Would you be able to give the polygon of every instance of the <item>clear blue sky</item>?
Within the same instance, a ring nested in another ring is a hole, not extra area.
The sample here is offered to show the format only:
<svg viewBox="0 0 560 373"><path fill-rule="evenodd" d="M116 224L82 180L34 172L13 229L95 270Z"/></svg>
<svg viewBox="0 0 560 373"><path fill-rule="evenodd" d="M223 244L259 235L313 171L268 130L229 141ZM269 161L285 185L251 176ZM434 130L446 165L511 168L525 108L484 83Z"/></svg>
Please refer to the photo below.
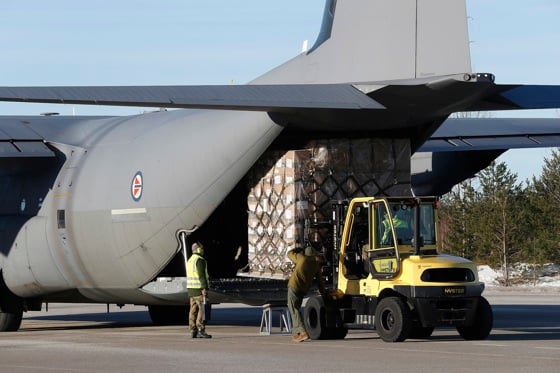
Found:
<svg viewBox="0 0 560 373"><path fill-rule="evenodd" d="M114 85L215 84L244 83L299 53L304 40L314 41L319 29L325 0L240 1L222 0L105 0L89 1L61 0L19 0L0 2L0 86L49 85ZM560 84L560 21L560 0L467 0L473 71L495 73L498 83ZM122 114L139 113L139 108L100 108L96 107L0 103L0 115L27 114L54 111L64 114ZM543 157L549 150L507 151L500 159L506 161L511 170L518 173L520 181L541 170ZM555 110L521 115L560 117Z"/></svg>

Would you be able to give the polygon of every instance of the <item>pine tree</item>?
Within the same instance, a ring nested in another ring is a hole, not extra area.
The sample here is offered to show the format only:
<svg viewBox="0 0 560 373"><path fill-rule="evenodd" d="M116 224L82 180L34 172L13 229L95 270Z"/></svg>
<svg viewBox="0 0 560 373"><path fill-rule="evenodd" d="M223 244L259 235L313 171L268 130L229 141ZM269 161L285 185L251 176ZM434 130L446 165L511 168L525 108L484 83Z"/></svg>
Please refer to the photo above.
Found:
<svg viewBox="0 0 560 373"><path fill-rule="evenodd" d="M455 186L448 194L442 198L439 214L440 222L440 236L442 239L440 243L440 250L444 252L464 257L470 259L475 259L477 255L476 235L473 229L473 213L476 202L476 194L472 184L472 180L467 180Z"/></svg>
<svg viewBox="0 0 560 373"><path fill-rule="evenodd" d="M520 262L530 263L537 269L547 262L560 262L560 182L560 148L552 152L550 158L545 158L541 178L536 178L522 186L517 183L517 175L509 171L505 163L493 163L473 178L455 186L451 192L442 197L439 215L440 219L440 251L462 256L480 263L487 263L495 268L500 267L503 271L503 281L506 286L511 284L511 267L513 263Z"/></svg>
<svg viewBox="0 0 560 373"><path fill-rule="evenodd" d="M533 181L530 187L530 200L532 209L531 222L534 232L533 256L530 261L531 263L542 264L546 261L556 261L560 260L560 214L558 213L560 210L560 150L556 149L552 151L550 158L544 158L544 164L540 178L533 177Z"/></svg>
<svg viewBox="0 0 560 373"><path fill-rule="evenodd" d="M523 248L520 244L523 240L524 224L521 217L523 194L522 188L517 183L517 175L509 171L505 163L492 162L489 166L478 174L480 185L480 196L475 213L478 217L475 224L475 228L480 234L481 250L485 250L488 258L492 264L499 264L503 271L503 279L506 286L510 286L510 270L512 259ZM484 254L484 251L479 251L479 254Z"/></svg>

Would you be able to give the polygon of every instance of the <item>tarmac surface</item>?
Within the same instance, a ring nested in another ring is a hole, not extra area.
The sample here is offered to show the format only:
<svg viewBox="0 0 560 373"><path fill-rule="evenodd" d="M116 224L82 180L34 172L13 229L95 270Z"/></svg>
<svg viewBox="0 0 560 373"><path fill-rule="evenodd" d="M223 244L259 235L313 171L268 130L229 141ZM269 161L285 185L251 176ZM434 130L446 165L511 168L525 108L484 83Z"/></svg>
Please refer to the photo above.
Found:
<svg viewBox="0 0 560 373"><path fill-rule="evenodd" d="M146 307L126 306L121 310L112 305L108 314L105 305L50 304L48 311L25 313L22 327L18 332L0 333L0 372L98 372L327 372L539 372L560 372L560 289L541 293L491 290L485 294L494 309L494 329L488 340L480 341L463 341L452 328L437 329L429 340L407 340L402 343L384 343L372 330L350 330L345 340L309 341L293 343L289 334L280 333L278 315L274 314L274 326L272 335L260 335L261 308L230 304L217 305L212 311L212 320L207 327L207 332L213 335L213 339L191 339L186 326L152 326Z"/></svg>

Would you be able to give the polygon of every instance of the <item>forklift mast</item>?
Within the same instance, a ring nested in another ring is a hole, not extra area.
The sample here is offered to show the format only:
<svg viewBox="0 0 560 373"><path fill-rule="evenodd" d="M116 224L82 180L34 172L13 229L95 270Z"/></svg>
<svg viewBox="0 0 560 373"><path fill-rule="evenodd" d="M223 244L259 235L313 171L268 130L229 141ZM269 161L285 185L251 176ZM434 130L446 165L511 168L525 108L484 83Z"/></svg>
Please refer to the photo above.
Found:
<svg viewBox="0 0 560 373"><path fill-rule="evenodd" d="M339 258L340 253L339 252L341 243L341 239L344 229L344 225L349 203L349 200L339 200L332 203L332 246L326 254L325 252L328 265L325 274L326 283L331 285L333 289L336 289L338 284Z"/></svg>

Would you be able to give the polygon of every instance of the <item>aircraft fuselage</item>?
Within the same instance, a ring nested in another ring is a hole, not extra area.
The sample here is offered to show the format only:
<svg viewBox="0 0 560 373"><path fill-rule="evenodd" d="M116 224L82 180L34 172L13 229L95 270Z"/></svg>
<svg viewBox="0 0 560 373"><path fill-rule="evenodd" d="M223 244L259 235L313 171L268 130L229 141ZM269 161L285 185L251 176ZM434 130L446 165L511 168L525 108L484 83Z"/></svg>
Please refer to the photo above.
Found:
<svg viewBox="0 0 560 373"><path fill-rule="evenodd" d="M281 131L281 127L273 123L264 112L197 111L176 110L129 117L99 119L68 124L68 132L54 131L28 119L28 125L41 134L49 146L65 159L52 186L41 201L34 201L22 195L29 207L40 204L37 214L25 222L11 246L0 260L4 278L10 290L20 297L27 298L76 289L87 299L98 302L148 303L155 301L138 289L155 277L177 252L176 230L201 225Z"/></svg>

